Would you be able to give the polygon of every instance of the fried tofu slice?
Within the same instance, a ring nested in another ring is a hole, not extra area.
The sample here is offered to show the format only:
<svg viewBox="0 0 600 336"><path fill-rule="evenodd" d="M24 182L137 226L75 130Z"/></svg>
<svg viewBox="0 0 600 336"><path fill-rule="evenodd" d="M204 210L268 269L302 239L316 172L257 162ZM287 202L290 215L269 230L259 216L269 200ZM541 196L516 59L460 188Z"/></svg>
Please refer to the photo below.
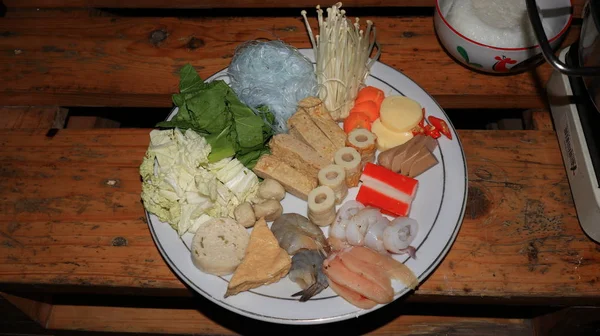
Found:
<svg viewBox="0 0 600 336"><path fill-rule="evenodd" d="M332 117L322 100L316 97L307 97L298 103L299 108L305 111L318 128L323 132L336 148L336 150L345 146L347 135L334 119Z"/></svg>
<svg viewBox="0 0 600 336"><path fill-rule="evenodd" d="M295 196L306 201L311 190L317 187L318 181L316 177L312 177L292 167L281 159L274 155L265 154L261 156L253 169L254 173L258 176L265 179L269 178L277 181L283 186L286 191Z"/></svg>
<svg viewBox="0 0 600 336"><path fill-rule="evenodd" d="M313 148L289 134L278 134L273 136L269 143L269 147L273 155L280 159L294 168L312 177L317 178L318 172L323 168L330 164L327 160L319 155Z"/></svg>
<svg viewBox="0 0 600 336"><path fill-rule="evenodd" d="M276 282L288 274L291 267L291 259L287 252L279 246L279 244L272 232L268 227L264 218L260 218L256 223L252 231L245 255L241 263L236 269L230 281L226 292L224 296L226 297L237 294L241 292Z"/></svg>
<svg viewBox="0 0 600 336"><path fill-rule="evenodd" d="M288 128L290 134L312 147L321 157L325 158L329 162L333 162L334 155L338 148L330 140L313 121L309 115L301 108L287 121Z"/></svg>

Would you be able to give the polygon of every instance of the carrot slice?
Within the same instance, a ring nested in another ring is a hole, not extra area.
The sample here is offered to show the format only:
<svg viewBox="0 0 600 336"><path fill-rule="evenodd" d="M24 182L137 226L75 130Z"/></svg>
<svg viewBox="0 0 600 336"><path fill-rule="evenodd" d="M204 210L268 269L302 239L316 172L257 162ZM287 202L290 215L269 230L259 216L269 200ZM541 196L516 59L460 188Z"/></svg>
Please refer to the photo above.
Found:
<svg viewBox="0 0 600 336"><path fill-rule="evenodd" d="M355 100L355 105L364 101L371 101L375 102L380 107L382 102L385 97L384 91L372 86L368 86L363 88L359 91Z"/></svg>
<svg viewBox="0 0 600 336"><path fill-rule="evenodd" d="M350 114L357 112L361 112L366 114L371 122L375 121L379 117L380 111L380 106L378 106L376 102L370 100L368 101L363 101L359 103L355 103L354 107L350 110Z"/></svg>
<svg viewBox="0 0 600 336"><path fill-rule="evenodd" d="M371 123L368 116L364 113L360 112L355 112L350 114L344 121L344 130L348 135L351 131L356 128L362 128L366 129L370 131L371 127Z"/></svg>

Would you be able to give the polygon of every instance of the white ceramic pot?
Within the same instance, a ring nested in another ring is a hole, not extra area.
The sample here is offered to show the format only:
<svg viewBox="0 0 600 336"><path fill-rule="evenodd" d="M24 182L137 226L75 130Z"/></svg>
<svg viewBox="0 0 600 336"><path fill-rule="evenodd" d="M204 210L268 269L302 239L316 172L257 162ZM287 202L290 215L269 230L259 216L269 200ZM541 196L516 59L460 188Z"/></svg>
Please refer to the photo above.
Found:
<svg viewBox="0 0 600 336"><path fill-rule="evenodd" d="M453 1L468 1L466 0L436 0L434 19L435 31L442 45L454 59L475 70L491 73L504 73L519 72L526 69L541 59L541 50L538 44L522 48L507 48L497 47L478 42L464 35L451 26L446 17ZM572 19L571 0L543 0L537 3L541 10L544 22L558 29L552 29L559 32L553 36L547 36L553 48L559 45L570 25Z"/></svg>

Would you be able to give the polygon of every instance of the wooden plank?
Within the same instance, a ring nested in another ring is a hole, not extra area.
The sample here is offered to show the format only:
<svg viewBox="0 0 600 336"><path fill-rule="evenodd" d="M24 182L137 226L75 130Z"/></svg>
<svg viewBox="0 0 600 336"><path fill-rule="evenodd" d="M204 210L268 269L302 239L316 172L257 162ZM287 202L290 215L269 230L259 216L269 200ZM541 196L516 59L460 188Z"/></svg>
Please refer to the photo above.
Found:
<svg viewBox="0 0 600 336"><path fill-rule="evenodd" d="M1 162L0 197L0 283L41 290L59 285L78 291L104 287L118 292L124 289L154 290L156 294L191 295L162 260L148 232L139 198L140 185L138 167L147 147L149 129L95 129L91 130L62 130L52 139L37 131L0 131L0 158ZM525 298L553 304L576 301L582 304L600 303L600 289L596 284L600 279L600 248L586 237L579 226L555 135L552 131L463 131L459 132L466 152L470 181L468 206L465 219L457 240L441 265L420 287L413 299L489 300L506 299L512 303Z"/></svg>
<svg viewBox="0 0 600 336"><path fill-rule="evenodd" d="M227 67L237 46L245 41L261 38L278 38L299 48L310 47L304 25L299 17L263 17L186 19L168 18L101 18L6 18L0 21L0 49L7 51L0 54L0 100L7 104L46 104L76 106L172 106L171 95L177 91L179 69L187 63L194 64L203 79ZM546 98L539 94L539 87L547 81L551 72L551 67L545 64L528 73L511 76L492 76L475 73L456 63L442 50L436 38L430 17L371 17L378 29L378 38L382 45L381 61L403 72L430 93L446 108L542 108ZM578 36L578 28L571 30L569 42Z"/></svg>
<svg viewBox="0 0 600 336"><path fill-rule="evenodd" d="M291 8L311 8L317 5L326 6L330 5L314 0L292 0L283 2L270 0L231 0L227 1L207 0L203 1L185 0L168 1L162 0L131 0L127 1L109 0L4 0L5 5L9 8L17 8L21 7L28 8L76 7L96 7L119 8L280 8L284 7ZM435 6L435 0L347 0L343 1L344 7L431 7ZM573 11L576 15L580 15L585 0L572 0Z"/></svg>
<svg viewBox="0 0 600 336"><path fill-rule="evenodd" d="M553 130L553 124L551 115L549 111L545 110L535 110L537 111L532 111L532 123L533 129L538 130Z"/></svg>
<svg viewBox="0 0 600 336"><path fill-rule="evenodd" d="M532 130L554 130L553 123L551 112L547 109L531 109L523 112L522 116L525 129Z"/></svg>
<svg viewBox="0 0 600 336"><path fill-rule="evenodd" d="M4 106L0 108L0 114L2 118L0 121L0 129L39 129L60 128L64 127L68 111L67 109L54 106L45 107L33 106Z"/></svg>
<svg viewBox="0 0 600 336"><path fill-rule="evenodd" d="M234 315L228 315L229 321L221 320L215 321L196 309L172 309L81 306L56 305L48 322L48 329L80 330L110 332L149 333L227 335L236 335L264 330L267 324ZM279 335L296 334L303 329L307 332L320 332L333 331L350 334L387 335L464 335L468 334L484 336L519 335L531 335L531 328L527 320L519 319L482 318L468 317L402 315L385 324L370 323L374 319L361 318L359 322L353 320L337 323L334 330L331 326L291 326L268 324L270 333Z"/></svg>

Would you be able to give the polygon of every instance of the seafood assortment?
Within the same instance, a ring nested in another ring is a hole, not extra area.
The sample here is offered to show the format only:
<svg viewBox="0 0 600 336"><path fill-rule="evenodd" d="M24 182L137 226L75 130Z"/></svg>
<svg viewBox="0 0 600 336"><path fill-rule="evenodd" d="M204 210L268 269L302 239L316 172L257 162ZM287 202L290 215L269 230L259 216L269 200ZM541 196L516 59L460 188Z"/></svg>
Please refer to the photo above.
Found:
<svg viewBox="0 0 600 336"><path fill-rule="evenodd" d="M215 215L207 210L209 219L196 219L188 225L195 228L191 251L193 264L202 272L220 276L231 275L225 298L288 278L299 287L289 294L302 302L308 301L328 287L352 305L365 309L392 302L396 295L393 284L397 281L407 288L415 289L419 280L406 265L393 258L397 255L407 254L412 258L417 259L417 249L412 245L419 233L419 223L410 216L412 202L418 193L419 181L417 177L438 163L434 153L438 139L442 134L451 139L450 129L444 121L433 116L425 117L425 111L417 101L405 96L385 96L384 90L358 82L352 84L353 92L344 94L345 100L335 102L314 96L305 97L297 102L297 111L285 120L285 133L272 134L257 146L269 145L251 159L242 152L236 153L250 168L233 173L206 157L206 169L221 169L213 187L208 187L208 178L198 172L190 181L204 198L193 197L194 204L206 199L227 209ZM306 202L306 214L286 212L283 201L288 193ZM231 189L235 202L223 199L221 184ZM208 147L206 155L213 151L220 155L227 152L217 147ZM359 187L355 199L348 199L349 189ZM243 125L267 130L266 125ZM191 209L185 214L191 217L197 210ZM368 71L361 62L361 72Z"/></svg>
<svg viewBox="0 0 600 336"><path fill-rule="evenodd" d="M333 223L329 228L329 236L330 244L333 245L334 250L339 250L349 246L365 246L373 250L384 254L388 253L397 254L409 254L411 257L416 258L414 247L410 245L415 238L418 232L418 224L416 220L406 217L398 217L390 221L387 217L382 214L379 209L371 207L366 207L362 204L356 201L349 201L340 208Z"/></svg>
<svg viewBox="0 0 600 336"><path fill-rule="evenodd" d="M378 304L383 304L392 302L395 294L391 284L392 280L400 281L407 287L413 289L417 286L418 280L409 268L387 255L376 252L368 248L357 246L353 246L331 254L323 264L324 272L328 279L329 285L335 292L351 304L363 309L369 309Z"/></svg>

